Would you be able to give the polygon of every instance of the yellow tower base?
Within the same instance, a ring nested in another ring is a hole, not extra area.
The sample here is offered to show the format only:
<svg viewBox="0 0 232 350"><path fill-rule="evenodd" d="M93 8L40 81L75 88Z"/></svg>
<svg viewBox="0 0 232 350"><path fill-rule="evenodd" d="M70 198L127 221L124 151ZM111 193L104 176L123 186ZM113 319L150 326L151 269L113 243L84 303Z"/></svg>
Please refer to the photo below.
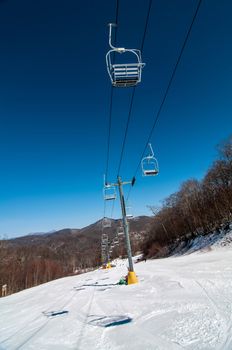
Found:
<svg viewBox="0 0 232 350"><path fill-rule="evenodd" d="M111 269L112 267L110 263L107 263L106 268L107 269Z"/></svg>
<svg viewBox="0 0 232 350"><path fill-rule="evenodd" d="M133 284L138 283L138 279L134 271L129 271L128 274L128 283L127 281L128 285L130 284Z"/></svg>

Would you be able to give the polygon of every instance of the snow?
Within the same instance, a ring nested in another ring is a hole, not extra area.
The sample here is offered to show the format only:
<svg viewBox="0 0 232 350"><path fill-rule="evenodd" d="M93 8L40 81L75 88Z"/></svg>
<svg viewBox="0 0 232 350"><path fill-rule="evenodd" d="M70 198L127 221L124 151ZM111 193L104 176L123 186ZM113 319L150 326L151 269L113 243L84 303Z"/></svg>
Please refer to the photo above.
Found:
<svg viewBox="0 0 232 350"><path fill-rule="evenodd" d="M207 252L199 252L187 255L137 263L134 266L140 283L128 286L120 286L116 284L127 271L127 261L116 260L116 267L109 270L97 270L76 276L59 279L0 299L0 349L31 349L56 350L77 349L118 350L129 349L138 350L143 349L150 350L201 349L232 350L232 249L228 247L219 247Z"/></svg>
<svg viewBox="0 0 232 350"><path fill-rule="evenodd" d="M190 254L197 251L201 250L205 250L216 249L218 248L227 246L232 245L232 224L229 225L230 228L226 230L224 229L220 229L219 231L215 231L207 235L198 235L198 236L187 241L183 241L178 243L174 249L172 251L172 255L177 255Z"/></svg>

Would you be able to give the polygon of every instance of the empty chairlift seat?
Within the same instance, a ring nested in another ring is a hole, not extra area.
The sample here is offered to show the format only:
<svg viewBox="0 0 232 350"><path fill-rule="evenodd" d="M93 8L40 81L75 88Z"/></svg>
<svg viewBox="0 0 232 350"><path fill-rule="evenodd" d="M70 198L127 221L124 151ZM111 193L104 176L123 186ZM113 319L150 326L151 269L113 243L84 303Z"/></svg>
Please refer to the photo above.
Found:
<svg viewBox="0 0 232 350"><path fill-rule="evenodd" d="M105 200L115 200L116 198L116 190L115 186L107 185L105 185L103 189L103 195Z"/></svg>
<svg viewBox="0 0 232 350"><path fill-rule="evenodd" d="M108 218L104 217L102 221L102 226L103 228L107 228L111 227L111 220Z"/></svg>
<svg viewBox="0 0 232 350"><path fill-rule="evenodd" d="M149 143L150 150L150 154L142 159L141 164L143 176L154 176L158 175L159 171L158 161L157 160L154 156L154 153L151 144Z"/></svg>
<svg viewBox="0 0 232 350"><path fill-rule="evenodd" d="M113 86L118 87L132 87L137 85L141 80L141 66L137 63L130 63L128 64L117 64L111 65L110 72L111 79L112 83Z"/></svg>
<svg viewBox="0 0 232 350"><path fill-rule="evenodd" d="M115 237L113 240L113 242L114 246L119 244L119 240L118 237Z"/></svg>
<svg viewBox="0 0 232 350"><path fill-rule="evenodd" d="M112 26L116 26L110 22L109 27L110 27L109 34L109 44L111 48L106 55L106 60L107 70L111 80L113 87L133 87L140 83L141 79L142 69L145 65L142 61L141 54L140 50L136 49L117 48L113 46L111 42L111 38ZM114 60L118 58L118 54L125 55L125 59L131 61L127 63L115 63Z"/></svg>
<svg viewBox="0 0 232 350"><path fill-rule="evenodd" d="M158 175L159 171L158 170L158 164L156 160L146 158L143 162L143 175L146 176L153 176Z"/></svg>
<svg viewBox="0 0 232 350"><path fill-rule="evenodd" d="M129 207L127 207L127 212L126 216L128 220L133 218L134 217L131 211L131 208Z"/></svg>
<svg viewBox="0 0 232 350"><path fill-rule="evenodd" d="M119 236L124 234L124 230L123 227L119 226L117 229L117 235Z"/></svg>

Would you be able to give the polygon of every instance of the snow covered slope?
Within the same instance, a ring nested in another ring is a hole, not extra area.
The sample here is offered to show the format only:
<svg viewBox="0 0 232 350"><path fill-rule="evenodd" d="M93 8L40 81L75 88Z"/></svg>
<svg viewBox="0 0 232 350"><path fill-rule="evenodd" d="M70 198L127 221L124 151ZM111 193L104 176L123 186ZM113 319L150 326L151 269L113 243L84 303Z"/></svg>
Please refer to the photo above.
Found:
<svg viewBox="0 0 232 350"><path fill-rule="evenodd" d="M77 276L64 278L0 299L0 349L49 349L64 350L68 349L129 350L146 350L205 349L232 350L232 250L227 247L204 253L194 253L190 255L143 262L134 265L140 281L138 285L122 286L116 285L120 277L126 273L126 262L119 261L116 267L110 270L98 270Z"/></svg>
<svg viewBox="0 0 232 350"><path fill-rule="evenodd" d="M221 247L230 246L232 247L232 224L230 224L229 229L225 230L226 229L220 229L219 231L215 231L209 234L205 235L199 235L194 238L190 239L187 242L186 240L179 242L172 247L171 248L171 254L174 255L179 255L188 254L201 250L207 250L216 249Z"/></svg>

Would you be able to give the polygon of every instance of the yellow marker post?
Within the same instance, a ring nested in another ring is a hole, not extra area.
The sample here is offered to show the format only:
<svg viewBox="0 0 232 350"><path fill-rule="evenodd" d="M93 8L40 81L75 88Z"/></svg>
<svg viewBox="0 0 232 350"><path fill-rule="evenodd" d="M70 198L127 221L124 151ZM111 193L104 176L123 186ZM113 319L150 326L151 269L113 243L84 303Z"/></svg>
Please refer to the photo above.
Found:
<svg viewBox="0 0 232 350"><path fill-rule="evenodd" d="M129 271L127 276L128 278L127 282L129 286L130 283L131 284L135 284L139 282L137 277L134 271Z"/></svg>

